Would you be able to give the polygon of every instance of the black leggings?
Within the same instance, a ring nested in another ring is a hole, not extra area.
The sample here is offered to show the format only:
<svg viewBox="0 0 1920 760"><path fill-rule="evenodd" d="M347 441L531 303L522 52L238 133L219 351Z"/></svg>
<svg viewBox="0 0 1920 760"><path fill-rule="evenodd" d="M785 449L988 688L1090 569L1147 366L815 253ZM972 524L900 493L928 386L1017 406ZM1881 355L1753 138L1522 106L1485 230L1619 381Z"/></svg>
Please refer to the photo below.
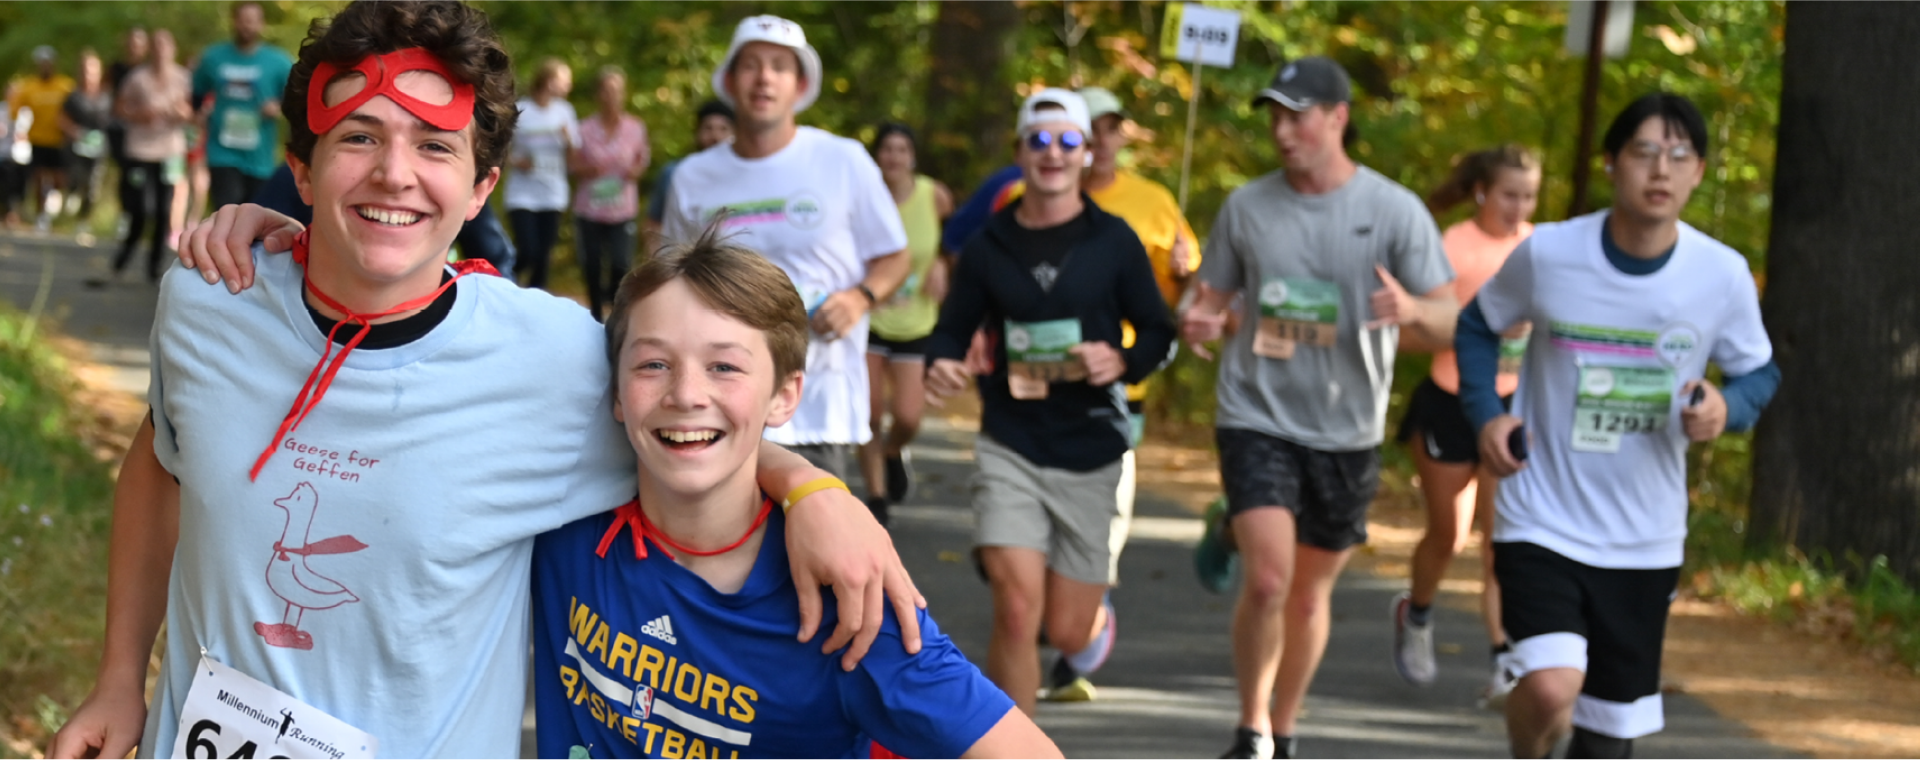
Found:
<svg viewBox="0 0 1920 760"><path fill-rule="evenodd" d="M156 281L160 275L167 239L169 235L173 193L173 185L164 182L164 164L159 162L129 161L124 168L127 184L127 211L129 219L127 234L115 259L113 267L116 273L123 271L131 258L136 244L151 219L153 227L147 270L148 278Z"/></svg>
<svg viewBox="0 0 1920 760"><path fill-rule="evenodd" d="M526 286L533 288L542 288L546 285L551 251L557 239L562 212L558 210L548 211L538 211L523 209L509 209L508 216L513 231L517 253L516 271L527 273Z"/></svg>
<svg viewBox="0 0 1920 760"><path fill-rule="evenodd" d="M602 318L604 306L610 302L629 266L635 242L636 222L603 223L580 219L577 224L575 245L590 303L590 308L596 319Z"/></svg>

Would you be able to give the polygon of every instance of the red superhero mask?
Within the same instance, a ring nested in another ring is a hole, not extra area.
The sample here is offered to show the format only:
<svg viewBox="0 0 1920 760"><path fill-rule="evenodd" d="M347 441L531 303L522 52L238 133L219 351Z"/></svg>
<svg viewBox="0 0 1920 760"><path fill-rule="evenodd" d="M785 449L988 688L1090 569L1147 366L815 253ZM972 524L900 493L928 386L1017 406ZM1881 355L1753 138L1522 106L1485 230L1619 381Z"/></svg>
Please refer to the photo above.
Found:
<svg viewBox="0 0 1920 760"><path fill-rule="evenodd" d="M415 47L366 57L349 69L344 70L327 61L318 64L311 79L308 94L308 126L315 135L324 135L348 115L375 97L383 95L417 117L436 128L447 131L460 131L472 121L475 97L473 86L455 77L438 58L423 49ZM451 100L444 104L429 103L402 92L397 85L398 76L409 71L424 71L438 75L447 81L453 92ZM365 85L359 92L330 107L324 104L325 89L336 77L345 72L357 72L364 76Z"/></svg>

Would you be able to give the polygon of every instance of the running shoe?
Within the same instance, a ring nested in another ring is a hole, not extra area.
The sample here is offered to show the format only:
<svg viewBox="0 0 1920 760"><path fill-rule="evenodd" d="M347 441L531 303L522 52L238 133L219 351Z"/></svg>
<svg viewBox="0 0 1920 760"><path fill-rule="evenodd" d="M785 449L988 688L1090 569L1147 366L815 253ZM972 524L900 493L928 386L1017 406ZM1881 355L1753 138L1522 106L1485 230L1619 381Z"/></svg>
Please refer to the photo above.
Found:
<svg viewBox="0 0 1920 760"><path fill-rule="evenodd" d="M1275 757L1275 743L1270 736L1245 727L1236 728L1233 745L1219 758L1237 758L1257 760L1269 760Z"/></svg>
<svg viewBox="0 0 1920 760"><path fill-rule="evenodd" d="M1393 662L1400 676L1410 684L1424 687L1432 684L1437 674L1437 664L1434 652L1433 627L1432 621L1423 626L1414 625L1408 619L1411 602L1409 592L1401 592L1393 600L1390 606L1390 618L1395 631L1393 655Z"/></svg>
<svg viewBox="0 0 1920 760"><path fill-rule="evenodd" d="M1223 496L1209 504L1205 516L1205 532L1194 549L1193 558L1196 573L1203 588L1215 594L1223 594L1231 587L1238 564L1238 557L1225 543L1224 534L1227 527L1227 499Z"/></svg>
<svg viewBox="0 0 1920 760"><path fill-rule="evenodd" d="M1494 655L1488 684L1482 695L1482 706L1491 710L1502 709L1507 698L1518 682L1513 661L1513 653L1510 649Z"/></svg>
<svg viewBox="0 0 1920 760"><path fill-rule="evenodd" d="M910 499L914 492L914 480L910 454L907 450L903 449L899 456L887 458L885 464L885 482L887 498L894 503L901 503Z"/></svg>
<svg viewBox="0 0 1920 760"><path fill-rule="evenodd" d="M1106 623L1083 650L1070 654L1062 653L1048 677L1048 687L1041 695L1046 701L1063 702L1091 701L1096 698L1097 691L1085 676L1099 670L1111 655L1117 636L1117 617L1109 595L1103 598L1102 606L1105 611Z"/></svg>
<svg viewBox="0 0 1920 760"><path fill-rule="evenodd" d="M1052 702L1083 702L1092 701L1097 698L1097 691L1088 679L1074 670L1067 657L1062 655L1056 661L1047 678L1047 684L1040 695L1042 700Z"/></svg>

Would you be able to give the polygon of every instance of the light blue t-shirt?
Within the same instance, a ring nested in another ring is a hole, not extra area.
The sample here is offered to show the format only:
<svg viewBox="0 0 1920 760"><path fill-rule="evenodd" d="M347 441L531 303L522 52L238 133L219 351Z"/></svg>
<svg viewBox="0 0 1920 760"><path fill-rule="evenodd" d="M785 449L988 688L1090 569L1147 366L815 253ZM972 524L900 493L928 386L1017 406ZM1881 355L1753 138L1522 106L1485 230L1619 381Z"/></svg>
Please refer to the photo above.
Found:
<svg viewBox="0 0 1920 760"><path fill-rule="evenodd" d="M288 255L262 255L256 247L257 284L237 297L177 267L164 278L152 336L155 449L161 463L180 481L179 538L169 583L165 661L143 738L141 756L170 753L200 651L378 737L383 757L512 757L518 753L528 665L530 560L534 536L628 500L634 491L633 454L611 410L603 332L582 307L495 277L475 274L458 280L452 312L426 335L402 347L353 351L319 405L281 445L254 482L247 476L326 346L302 299L302 270Z"/></svg>
<svg viewBox="0 0 1920 760"><path fill-rule="evenodd" d="M237 168L253 178L266 179L277 169L276 151L279 141L279 119L265 117L260 110L266 103L281 100L293 61L286 52L264 42L257 43L251 53L242 53L230 42L213 45L206 50L193 74L192 89L196 108L206 95L214 96L214 106L207 125L206 151L208 166Z"/></svg>

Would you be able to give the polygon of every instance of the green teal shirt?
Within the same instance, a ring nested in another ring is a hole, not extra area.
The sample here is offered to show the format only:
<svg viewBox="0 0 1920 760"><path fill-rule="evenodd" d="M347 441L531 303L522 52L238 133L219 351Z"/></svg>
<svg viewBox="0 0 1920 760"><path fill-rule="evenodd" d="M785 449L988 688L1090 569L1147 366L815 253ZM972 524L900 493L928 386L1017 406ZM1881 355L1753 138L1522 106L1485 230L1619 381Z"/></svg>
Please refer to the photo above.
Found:
<svg viewBox="0 0 1920 760"><path fill-rule="evenodd" d="M205 51L192 79L194 103L198 106L210 95L214 98L213 110L208 121L207 160L210 167L236 168L251 176L263 179L269 177L278 166L279 119L267 117L260 111L267 103L280 101L284 92L292 61L286 52L263 42L257 43L251 53L243 53L230 42L215 44Z"/></svg>

